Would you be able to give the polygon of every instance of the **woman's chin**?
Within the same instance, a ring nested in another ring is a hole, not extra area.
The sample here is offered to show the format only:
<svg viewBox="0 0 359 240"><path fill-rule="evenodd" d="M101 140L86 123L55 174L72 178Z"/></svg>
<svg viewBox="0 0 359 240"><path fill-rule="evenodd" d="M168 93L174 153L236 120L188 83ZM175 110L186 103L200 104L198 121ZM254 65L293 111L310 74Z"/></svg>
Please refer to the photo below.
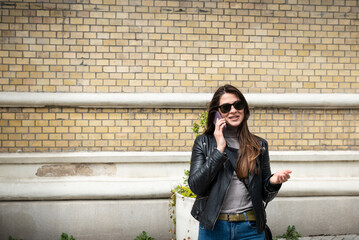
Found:
<svg viewBox="0 0 359 240"><path fill-rule="evenodd" d="M232 122L228 121L227 124L227 126L231 127L229 128L234 128L239 126L240 124L240 122Z"/></svg>

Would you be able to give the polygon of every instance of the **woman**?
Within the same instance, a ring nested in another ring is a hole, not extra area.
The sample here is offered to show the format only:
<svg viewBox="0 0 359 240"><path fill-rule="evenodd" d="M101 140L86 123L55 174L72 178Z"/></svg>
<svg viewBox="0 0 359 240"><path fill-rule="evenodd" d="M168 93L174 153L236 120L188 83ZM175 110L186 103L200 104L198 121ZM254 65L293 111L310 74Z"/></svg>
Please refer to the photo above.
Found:
<svg viewBox="0 0 359 240"><path fill-rule="evenodd" d="M191 189L198 196L193 206L191 213L200 223L199 240L230 239L266 239L264 230L266 222L265 208L263 202L268 203L277 195L282 183L287 181L290 177L291 170L281 170L272 175L270 168L267 142L251 133L248 128L247 121L250 115L248 105L242 93L236 88L230 85L226 85L219 88L215 93L209 105L206 130L204 134L196 138L192 152L190 172L188 183Z"/></svg>

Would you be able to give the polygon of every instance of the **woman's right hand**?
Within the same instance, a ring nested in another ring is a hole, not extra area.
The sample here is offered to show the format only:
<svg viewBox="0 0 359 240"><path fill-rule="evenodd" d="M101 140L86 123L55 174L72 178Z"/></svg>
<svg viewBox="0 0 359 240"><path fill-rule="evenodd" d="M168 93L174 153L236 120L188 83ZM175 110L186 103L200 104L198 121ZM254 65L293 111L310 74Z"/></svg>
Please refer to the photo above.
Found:
<svg viewBox="0 0 359 240"><path fill-rule="evenodd" d="M223 134L223 130L226 125L226 123L225 119L221 118L223 119L218 119L215 125L215 129L214 134L217 144L217 149L221 152L223 153L224 151L226 146L226 142Z"/></svg>

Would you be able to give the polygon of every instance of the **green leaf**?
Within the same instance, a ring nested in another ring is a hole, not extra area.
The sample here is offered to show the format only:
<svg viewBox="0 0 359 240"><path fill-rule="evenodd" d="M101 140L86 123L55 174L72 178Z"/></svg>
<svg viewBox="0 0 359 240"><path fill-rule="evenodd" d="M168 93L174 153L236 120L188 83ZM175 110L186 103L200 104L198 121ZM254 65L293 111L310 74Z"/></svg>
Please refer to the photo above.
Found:
<svg viewBox="0 0 359 240"><path fill-rule="evenodd" d="M204 111L204 112L200 114L198 119L200 123L194 122L192 125L192 131L198 136L204 132L206 128L207 120L207 111Z"/></svg>

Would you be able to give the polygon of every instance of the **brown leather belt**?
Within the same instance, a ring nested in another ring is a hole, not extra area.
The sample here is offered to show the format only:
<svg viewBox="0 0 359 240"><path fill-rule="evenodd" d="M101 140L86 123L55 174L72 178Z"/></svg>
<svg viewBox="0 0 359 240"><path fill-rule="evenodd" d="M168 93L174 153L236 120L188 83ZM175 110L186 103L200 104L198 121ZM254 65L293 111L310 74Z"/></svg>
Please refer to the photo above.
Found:
<svg viewBox="0 0 359 240"><path fill-rule="evenodd" d="M255 221L255 215L253 210L247 212L238 214L220 214L218 218L218 220L223 220L231 222L246 221ZM247 220L245 216L245 214L247 216Z"/></svg>

